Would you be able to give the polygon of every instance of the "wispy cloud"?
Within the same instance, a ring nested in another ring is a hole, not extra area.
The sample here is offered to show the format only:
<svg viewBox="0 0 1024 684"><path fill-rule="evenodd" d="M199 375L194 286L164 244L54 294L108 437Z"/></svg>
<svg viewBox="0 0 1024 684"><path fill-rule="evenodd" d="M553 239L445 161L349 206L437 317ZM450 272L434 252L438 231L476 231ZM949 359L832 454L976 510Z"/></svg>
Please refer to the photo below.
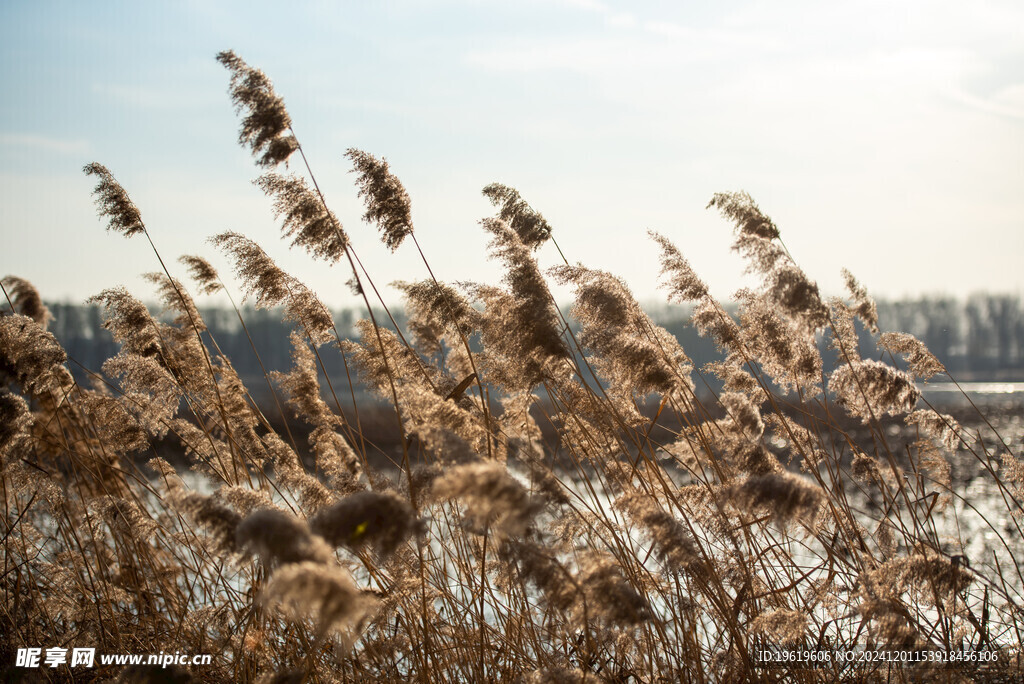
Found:
<svg viewBox="0 0 1024 684"><path fill-rule="evenodd" d="M94 83L91 90L96 94L140 109L153 110L190 109L212 100L211 96L201 96L195 93L187 93L182 91L180 87L171 87L166 85L159 87L147 87L136 85L125 85L109 83Z"/></svg>
<svg viewBox="0 0 1024 684"><path fill-rule="evenodd" d="M597 0L562 0L568 5L582 10L596 13L603 16L606 24L610 26L624 28L630 28L636 25L637 21L634 15L629 12L617 10L604 3Z"/></svg>
<svg viewBox="0 0 1024 684"><path fill-rule="evenodd" d="M89 150L89 143L84 140L70 140L38 135L10 133L1 133L0 138L0 146L27 149L65 154L81 154Z"/></svg>
<svg viewBox="0 0 1024 684"><path fill-rule="evenodd" d="M959 89L953 89L946 93L953 100L974 109L997 116L1017 120L1024 120L1024 83L1019 83L1001 89L990 97L981 97Z"/></svg>
<svg viewBox="0 0 1024 684"><path fill-rule="evenodd" d="M678 40L679 36L668 37L665 25L658 25L656 30L646 29L645 33L629 35L606 35L577 38L562 37L550 39L515 40L492 48L470 52L464 57L469 64L483 68L501 71L547 71L560 69L592 73L596 75L627 70L650 69L661 71L716 59L736 59L743 54L751 55L763 52L769 43L722 31L686 30L687 40ZM684 32L677 27L677 33Z"/></svg>
<svg viewBox="0 0 1024 684"><path fill-rule="evenodd" d="M625 69L654 69L659 70L713 60L733 60L762 56L767 52L780 52L787 48L782 41L750 27L720 27L692 26L659 18L647 19L630 12L621 11L597 0L562 0L566 4L578 10L602 16L607 30L593 32L588 35L558 35L531 39L511 38L484 49L472 51L464 56L470 65L501 71L542 71L563 69L597 74L608 71L621 71Z"/></svg>

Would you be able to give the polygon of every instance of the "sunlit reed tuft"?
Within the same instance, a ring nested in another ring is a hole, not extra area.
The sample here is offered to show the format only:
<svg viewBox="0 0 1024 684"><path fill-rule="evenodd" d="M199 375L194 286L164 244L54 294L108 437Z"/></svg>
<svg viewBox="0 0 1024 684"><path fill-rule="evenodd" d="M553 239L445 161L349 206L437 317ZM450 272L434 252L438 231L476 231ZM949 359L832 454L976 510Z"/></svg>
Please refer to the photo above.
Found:
<svg viewBox="0 0 1024 684"><path fill-rule="evenodd" d="M53 320L53 316L48 307L43 303L38 291L30 282L22 278L10 275L3 278L1 282L14 308L14 312L30 317L46 331L49 322Z"/></svg>
<svg viewBox="0 0 1024 684"><path fill-rule="evenodd" d="M97 176L99 180L93 191L95 202L100 216L108 219L108 229L121 233L126 237L131 237L137 234L146 232L139 210L124 189L105 166L94 162L83 167L85 174Z"/></svg>
<svg viewBox="0 0 1024 684"><path fill-rule="evenodd" d="M536 249L551 238L552 228L540 213L536 212L521 196L516 189L497 183L493 183L484 187L482 191L484 195L494 206L499 207L499 212L497 218L507 223L512 230L516 232L523 244L532 249Z"/></svg>
<svg viewBox="0 0 1024 684"><path fill-rule="evenodd" d="M222 290L223 286L219 278L218 272L207 260L198 256L188 255L184 255L178 260L188 268L190 275L195 282L200 293L209 295L214 294Z"/></svg>
<svg viewBox="0 0 1024 684"><path fill-rule="evenodd" d="M250 147L260 166L272 167L286 161L298 148L298 141L289 133L292 122L281 97L276 94L269 78L261 71L250 66L232 51L223 51L217 55L217 60L231 72L230 91L232 101L238 113L245 113L239 135L239 143Z"/></svg>
<svg viewBox="0 0 1024 684"><path fill-rule="evenodd" d="M257 179L256 184L269 196L274 199L274 214L283 220L282 229L286 238L291 238L292 246L303 247L313 256L332 263L341 259L348 244L348 238L336 216L326 208L317 193L310 189L304 180L294 175L266 174Z"/></svg>
<svg viewBox="0 0 1024 684"><path fill-rule="evenodd" d="M366 208L364 220L377 225L381 232L383 241L391 251L395 251L405 238L413 232L410 198L400 180L392 173L386 160L377 158L366 152L351 147L345 154L353 163L353 172L357 174L357 184L359 188L359 196L363 198Z"/></svg>

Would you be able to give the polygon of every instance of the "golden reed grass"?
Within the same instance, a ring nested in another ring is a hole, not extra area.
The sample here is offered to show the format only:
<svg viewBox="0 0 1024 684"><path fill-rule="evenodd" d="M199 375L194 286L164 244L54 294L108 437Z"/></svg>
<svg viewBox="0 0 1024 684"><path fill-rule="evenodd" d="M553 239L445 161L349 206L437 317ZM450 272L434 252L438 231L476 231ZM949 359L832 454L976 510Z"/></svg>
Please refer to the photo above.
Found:
<svg viewBox="0 0 1024 684"><path fill-rule="evenodd" d="M885 332L876 358L863 358L857 328L877 331L877 311L865 288L845 272L850 298L825 300L782 243L779 230L746 193L717 194L709 203L735 226L735 246L762 284L738 293L739 317L729 315L669 238L654 233L668 300L692 305L692 323L720 346L724 360L697 370L675 338L649 318L617 277L568 262L545 272L535 254L554 237L551 225L512 188L493 183L482 190L499 212L481 223L505 275L499 286L437 281L413 230L411 198L385 161L356 149L347 151L367 213L392 251L412 240L431 277L396 285L406 297L407 328L390 329L376 321L384 303L336 215L327 206L269 77L225 51L231 98L242 119L239 140L268 172L257 180L281 222L283 237L320 260L349 263L352 287L367 305L357 340L342 339L320 298L243 235L227 232L212 238L259 307L282 307L293 326L293 370L267 377L278 410L311 427L308 446L277 434L207 330L187 288L172 276L153 245L161 270L149 276L168 315L156 316L122 287L96 295L120 350L83 386L68 371L69 358L46 328L50 315L32 284L11 275L2 281L7 304L0 320L0 448L3 506L2 665L11 676L14 648L41 645L92 647L108 653L181 652L214 654L213 665L171 673L181 682L490 681L555 682L918 681L925 677L1021 677L1021 523L1024 463L1000 440L968 430L924 402L917 383L946 369L911 335ZM348 373L392 406L401 453L385 453L363 434L357 397L325 392L322 348L339 347ZM765 648L995 654L996 663L842 662L764 668L757 659ZM992 556L968 558L959 517L975 505L950 475L953 457L973 459L1002 514L973 532L993 539ZM153 236L127 192L104 165L90 163L99 214L124 237ZM41 673L54 679L164 681L146 668L74 670L64 667ZM181 258L201 295L226 289L212 265L199 256ZM156 451L168 436L180 445L196 476L186 479ZM547 289L549 277L575 291L572 328ZM888 440L894 423L916 431L917 441L898 447ZM717 376L724 388L717 396L698 392L703 373ZM825 368L817 341L824 336L839 357L836 367ZM297 155L304 176L273 171Z"/></svg>

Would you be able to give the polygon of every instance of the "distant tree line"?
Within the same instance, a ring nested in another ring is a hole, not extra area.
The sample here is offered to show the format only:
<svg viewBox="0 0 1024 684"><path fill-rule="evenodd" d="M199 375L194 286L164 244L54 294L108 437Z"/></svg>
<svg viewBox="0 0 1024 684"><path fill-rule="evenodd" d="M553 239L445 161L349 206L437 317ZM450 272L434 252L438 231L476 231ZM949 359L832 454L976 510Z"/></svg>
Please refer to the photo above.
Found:
<svg viewBox="0 0 1024 684"><path fill-rule="evenodd" d="M1024 380L1024 319L1017 296L980 294L964 300L936 297L877 303L881 330L909 332L924 342L959 380ZM241 376L250 381L263 375L253 345L267 371L288 369L291 365L290 324L282 320L281 311L246 308L241 311L248 337L235 311L228 308L208 308L201 311L213 340L230 359ZM104 361L118 352L118 346L103 325L102 312L96 305L48 304L55 318L50 328L69 354L73 372L82 380L88 375L83 369L99 371ZM698 368L720 357L713 342L700 336L689 323L689 313L684 307L665 307L651 312L652 317L677 337ZM341 355L336 351L325 348L322 355L329 374L347 389ZM358 311L342 310L335 312L337 326L342 335L350 335ZM862 334L862 352L867 356L877 353L871 337L865 330ZM392 315L403 328L406 320L401 310L392 309ZM822 349L827 358L833 356L823 339ZM377 320L388 321L382 311Z"/></svg>
<svg viewBox="0 0 1024 684"><path fill-rule="evenodd" d="M1019 296L977 293L964 300L947 297L930 297L893 301L878 301L879 327L882 332L890 331L907 332L922 340L957 380L1024 380L1024 317ZM688 311L679 315L666 308L659 316L656 311L651 315L677 337L698 366L719 356L712 342L700 336L688 321ZM875 337L858 325L862 354L867 358L878 357ZM828 348L827 340L822 338L819 345L827 368L833 367L836 353Z"/></svg>

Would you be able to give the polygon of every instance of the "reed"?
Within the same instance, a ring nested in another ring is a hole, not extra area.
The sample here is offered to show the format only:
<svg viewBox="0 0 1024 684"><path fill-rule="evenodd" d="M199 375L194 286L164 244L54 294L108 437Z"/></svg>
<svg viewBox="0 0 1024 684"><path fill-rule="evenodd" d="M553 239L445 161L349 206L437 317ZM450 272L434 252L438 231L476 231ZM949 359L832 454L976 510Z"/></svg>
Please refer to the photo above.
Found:
<svg viewBox="0 0 1024 684"><path fill-rule="evenodd" d="M319 259L347 264L367 311L356 340L342 339L321 299L242 234L213 237L258 307L282 306L293 326L293 370L267 376L279 414L310 427L309 447L276 432L206 328L186 286L173 277L153 244L161 270L150 277L169 315L156 316L122 287L96 295L121 350L82 386L71 376L68 356L46 328L50 315L32 284L11 275L1 282L7 304L0 319L0 495L3 501L2 662L13 663L15 648L43 645L93 647L103 653L212 653L212 665L173 671L182 682L489 681L557 682L912 681L969 677L1022 679L1024 464L987 420L971 430L924 402L918 383L947 370L917 339L887 330L874 351L860 348L858 328L878 332L876 307L864 287L846 272L849 297L825 299L783 244L780 230L746 193L716 194L709 204L734 225L735 246L761 285L738 293L739 316L731 317L669 238L652 233L669 301L693 305L692 323L721 347L723 361L697 369L674 337L650 319L618 277L568 262L546 270L538 259L554 228L512 188L493 183L482 190L499 212L481 222L505 275L500 284L447 284L436 278L413 230L411 198L386 162L358 149L347 151L367 213L391 251L410 238L430 277L397 284L406 297L407 329L383 327L373 312L387 309L349 234L325 202L285 107L267 75L225 51L232 100L242 118L239 142L252 150L284 238ZM319 358L325 346L340 347L347 371L392 407L400 448L388 452L367 439L358 416L344 411ZM129 195L106 167L90 163L99 214L126 237L152 234ZM166 681L144 668L41 671L56 681ZM226 289L209 261L183 257L200 295ZM765 648L832 654L828 661L763 665ZM185 476L159 455L168 435L180 442L194 474ZM575 292L571 327L547 289L553 279ZM910 654L913 663L836 658L856 650ZM988 493L984 507L952 470L973 471ZM306 174L281 175L274 170L297 153ZM817 344L824 336L839 355L835 367L826 367ZM701 391L711 375L724 387L718 394ZM987 539L982 556L969 549L976 534ZM939 653L961 655L954 663L934 660Z"/></svg>

